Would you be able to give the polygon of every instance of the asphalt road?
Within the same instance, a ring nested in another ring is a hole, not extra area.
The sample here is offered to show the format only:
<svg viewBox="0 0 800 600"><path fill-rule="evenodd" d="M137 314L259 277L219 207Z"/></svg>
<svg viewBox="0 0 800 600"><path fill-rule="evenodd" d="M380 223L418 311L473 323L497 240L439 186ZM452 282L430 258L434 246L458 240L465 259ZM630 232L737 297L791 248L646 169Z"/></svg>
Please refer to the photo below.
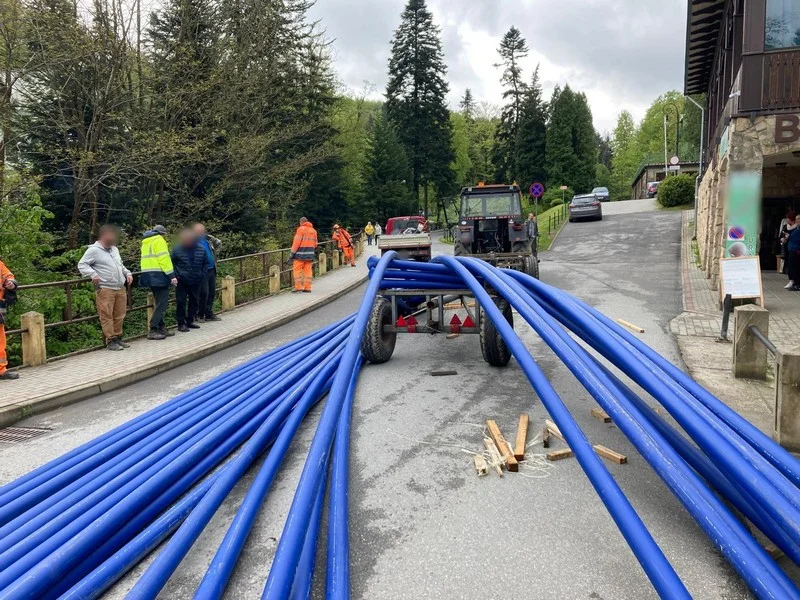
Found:
<svg viewBox="0 0 800 600"><path fill-rule="evenodd" d="M401 336L391 362L363 369L354 410L351 476L351 556L353 597L368 599L433 598L543 598L642 599L658 597L574 458L550 464L538 459L520 473L476 478L469 452L482 449L482 422L493 417L511 439L520 413L529 412L534 434L548 416L515 362L500 370L483 363L476 335L447 340L442 336ZM647 329L642 338L679 365L678 351L668 332L668 321L680 312L679 254L680 213L647 211L646 205L619 205L600 222L567 224L541 263L543 279L587 300L613 318L623 318ZM629 464L608 466L696 599L749 598L742 583L674 498L613 424L604 424L589 415L594 402L527 325L518 323L517 329L591 440L628 455ZM55 430L46 436L0 449L0 482L17 476L159 403L247 359L354 311L364 290L357 290L332 304L268 334L135 385L25 421L24 425L47 425ZM313 421L302 429L261 513L226 597L234 599L259 598L313 431ZM252 478L252 471L226 502L161 595L164 599L190 598ZM141 565L106 596L121 599L143 569ZM431 377L431 370L457 369L456 377ZM451 248L437 243L436 252L448 252Z"/></svg>

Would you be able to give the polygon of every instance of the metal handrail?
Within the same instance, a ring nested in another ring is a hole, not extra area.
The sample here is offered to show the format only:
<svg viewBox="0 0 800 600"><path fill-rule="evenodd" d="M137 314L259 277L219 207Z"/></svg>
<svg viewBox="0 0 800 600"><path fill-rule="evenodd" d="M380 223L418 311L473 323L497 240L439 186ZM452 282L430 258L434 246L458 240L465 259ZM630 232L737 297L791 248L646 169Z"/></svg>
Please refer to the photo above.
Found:
<svg viewBox="0 0 800 600"><path fill-rule="evenodd" d="M750 332L758 341L760 341L773 356L778 356L778 350L776 346L769 339L756 325L750 325L748 328Z"/></svg>

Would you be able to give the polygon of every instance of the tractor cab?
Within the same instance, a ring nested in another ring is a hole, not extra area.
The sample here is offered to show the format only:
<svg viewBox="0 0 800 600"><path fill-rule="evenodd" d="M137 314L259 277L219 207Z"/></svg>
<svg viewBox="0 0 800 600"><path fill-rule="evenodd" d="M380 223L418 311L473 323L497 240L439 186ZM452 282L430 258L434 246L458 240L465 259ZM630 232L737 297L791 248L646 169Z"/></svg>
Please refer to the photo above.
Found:
<svg viewBox="0 0 800 600"><path fill-rule="evenodd" d="M497 266L515 268L538 278L538 263L536 245L536 231L528 225L523 215L520 189L518 185L487 185L479 183L477 186L464 188L460 196L460 212L458 230L454 250L455 256L475 256Z"/></svg>

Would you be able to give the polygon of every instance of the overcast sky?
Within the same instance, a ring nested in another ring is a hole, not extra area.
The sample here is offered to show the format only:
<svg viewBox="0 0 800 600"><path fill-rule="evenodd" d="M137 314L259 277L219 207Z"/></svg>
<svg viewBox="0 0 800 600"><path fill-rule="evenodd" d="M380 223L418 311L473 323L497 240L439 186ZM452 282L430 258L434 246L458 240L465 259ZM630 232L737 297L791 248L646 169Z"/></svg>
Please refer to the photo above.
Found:
<svg viewBox="0 0 800 600"><path fill-rule="evenodd" d="M466 87L470 87L477 99L499 103L501 92L496 49L502 36L512 24L520 29L531 50L526 62L524 75L527 80L538 62L546 96L550 94L555 85L567 83L588 95L596 127L601 132L612 130L619 111L628 108L638 120L654 98L670 89L682 89L684 62L686 0L427 0L441 31L450 87L450 108L455 108ZM406 0L318 0L310 15L319 20L333 42L334 65L340 80L347 87L358 91L366 81L376 86L375 98L380 97L385 87L390 42Z"/></svg>

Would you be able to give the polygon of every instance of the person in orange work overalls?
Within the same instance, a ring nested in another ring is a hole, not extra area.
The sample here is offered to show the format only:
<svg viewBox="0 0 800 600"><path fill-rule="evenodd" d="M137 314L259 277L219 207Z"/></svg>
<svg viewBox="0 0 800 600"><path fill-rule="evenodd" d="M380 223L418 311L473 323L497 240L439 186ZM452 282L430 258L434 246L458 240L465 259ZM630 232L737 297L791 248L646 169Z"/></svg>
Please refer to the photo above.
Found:
<svg viewBox="0 0 800 600"><path fill-rule="evenodd" d="M293 270L294 286L293 293L300 292L310 293L311 291L313 272L313 262L318 241L317 233L312 224L304 216L300 220L300 224L296 231L291 249L290 259L293 259Z"/></svg>
<svg viewBox="0 0 800 600"><path fill-rule="evenodd" d="M336 224L334 227L332 238L337 241L339 249L343 251L344 257L344 264L350 263L352 267L356 266L354 254L354 249L351 235L343 228Z"/></svg>
<svg viewBox="0 0 800 600"><path fill-rule="evenodd" d="M7 297L9 291L16 289L18 284L13 274L1 260L0 263L0 379L9 380L19 379L19 375L15 372L11 372L7 370L7 356L6 347L5 324Z"/></svg>

